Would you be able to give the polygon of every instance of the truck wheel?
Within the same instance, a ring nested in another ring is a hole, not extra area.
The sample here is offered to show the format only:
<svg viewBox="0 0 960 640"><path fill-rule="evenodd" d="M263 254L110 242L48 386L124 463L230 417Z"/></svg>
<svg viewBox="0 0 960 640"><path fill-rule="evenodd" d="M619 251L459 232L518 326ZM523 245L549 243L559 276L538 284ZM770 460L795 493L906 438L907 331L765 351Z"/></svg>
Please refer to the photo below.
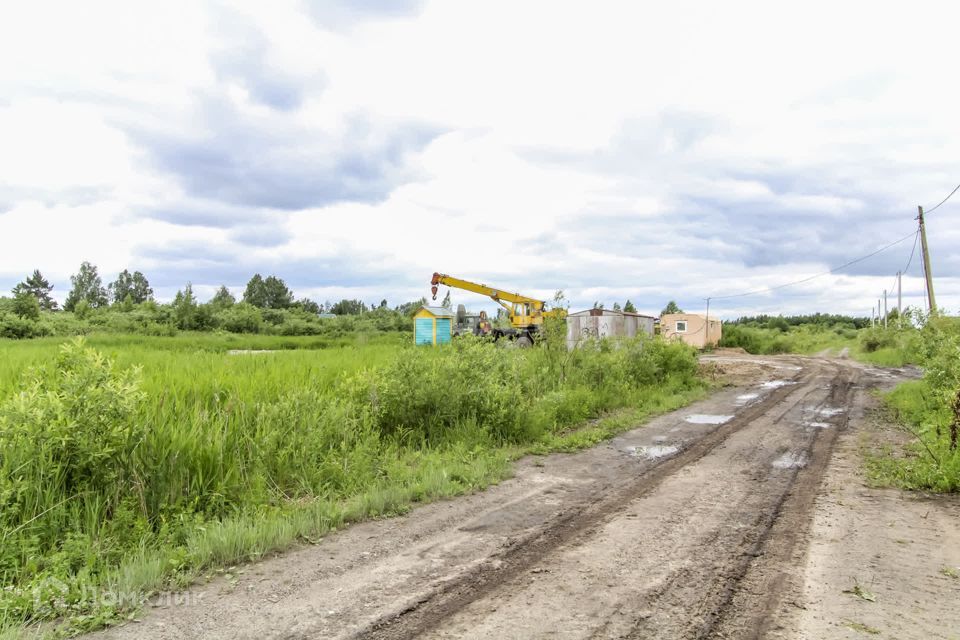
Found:
<svg viewBox="0 0 960 640"><path fill-rule="evenodd" d="M518 337L515 342L517 347L521 348L525 348L533 346L533 342L528 335L525 334Z"/></svg>

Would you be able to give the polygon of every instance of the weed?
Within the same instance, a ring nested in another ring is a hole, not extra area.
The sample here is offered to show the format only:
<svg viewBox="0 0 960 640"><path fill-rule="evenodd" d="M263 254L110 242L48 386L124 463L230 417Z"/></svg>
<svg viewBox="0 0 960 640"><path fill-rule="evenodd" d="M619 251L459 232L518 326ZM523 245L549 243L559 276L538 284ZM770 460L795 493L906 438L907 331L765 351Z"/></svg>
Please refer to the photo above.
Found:
<svg viewBox="0 0 960 640"><path fill-rule="evenodd" d="M851 588L843 591L843 593L852 595L868 602L876 602L876 596L864 587L857 581L855 579L855 585Z"/></svg>
<svg viewBox="0 0 960 640"><path fill-rule="evenodd" d="M881 630L870 626L866 624L850 620L844 620L844 625L853 630L872 635L877 635L881 633Z"/></svg>

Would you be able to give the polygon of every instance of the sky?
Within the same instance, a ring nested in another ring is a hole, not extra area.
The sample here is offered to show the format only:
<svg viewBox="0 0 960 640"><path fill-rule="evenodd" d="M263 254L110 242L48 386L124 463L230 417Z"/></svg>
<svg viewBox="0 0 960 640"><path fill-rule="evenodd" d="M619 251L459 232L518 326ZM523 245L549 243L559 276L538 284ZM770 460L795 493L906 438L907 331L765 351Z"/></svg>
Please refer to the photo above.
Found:
<svg viewBox="0 0 960 640"><path fill-rule="evenodd" d="M630 299L641 311L656 314L671 299L690 312L703 312L708 297L717 316L833 312L866 315L911 258L918 204L931 209L960 182L960 91L957 87L955 32L960 6L950 2L475 2L416 0L352 2L40 2L0 5L0 293L40 268L62 301L82 260L96 264L106 284L125 268L144 272L162 302L190 281L201 299L223 284L239 295L253 273L281 276L297 295L322 302L350 298L395 304L429 295L429 279L435 270L549 300L562 289L573 310ZM960 306L960 193L926 219L937 302L954 314ZM903 280L903 306L925 304L918 248ZM906 240L847 269L791 287L762 290L830 270L902 238ZM474 309L491 308L489 299L454 290L453 301Z"/></svg>

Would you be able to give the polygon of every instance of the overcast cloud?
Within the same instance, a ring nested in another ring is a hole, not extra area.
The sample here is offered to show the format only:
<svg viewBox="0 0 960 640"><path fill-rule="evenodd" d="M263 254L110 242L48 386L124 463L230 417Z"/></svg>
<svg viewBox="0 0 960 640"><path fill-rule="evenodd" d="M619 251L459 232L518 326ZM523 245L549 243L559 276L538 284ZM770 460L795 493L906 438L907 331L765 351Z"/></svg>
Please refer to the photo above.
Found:
<svg viewBox="0 0 960 640"><path fill-rule="evenodd" d="M704 299L755 290L818 274L912 233L917 205L932 206L960 182L960 97L955 81L955 28L960 11L953 3L810 2L806 3L462 2L298 2L5 2L0 15L0 286L5 292L37 267L52 281L61 300L81 260L92 261L108 282L123 268L144 271L162 300L190 281L202 296L224 283L238 294L253 272L282 276L299 295L323 301L352 297L395 304L429 294L429 275L441 271L549 298L562 288L575 308L630 299L643 311L658 312L670 298L691 311L703 310ZM913 238L839 273L767 294L715 300L710 310L725 315L827 311L866 314L911 254ZM927 220L939 303L955 313L960 305L960 194ZM920 260L916 255L904 280L904 304L923 304ZM484 299L454 291L455 301L480 309Z"/></svg>

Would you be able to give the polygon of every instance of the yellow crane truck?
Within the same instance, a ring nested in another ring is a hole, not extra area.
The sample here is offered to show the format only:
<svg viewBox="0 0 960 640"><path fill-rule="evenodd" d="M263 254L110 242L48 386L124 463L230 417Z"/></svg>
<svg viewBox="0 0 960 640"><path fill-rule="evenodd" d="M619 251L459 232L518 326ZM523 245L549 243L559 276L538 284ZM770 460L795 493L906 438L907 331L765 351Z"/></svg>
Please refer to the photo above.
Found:
<svg viewBox="0 0 960 640"><path fill-rule="evenodd" d="M506 309L511 325L511 329L492 329L492 334L495 339L503 337L515 340L518 346L531 346L540 330L545 318L561 318L565 316L565 310L561 309L546 310L546 302L517 293L508 292L497 288L439 273L434 273L431 280L431 292L434 300L436 299L439 285L444 285L484 295L489 297Z"/></svg>

